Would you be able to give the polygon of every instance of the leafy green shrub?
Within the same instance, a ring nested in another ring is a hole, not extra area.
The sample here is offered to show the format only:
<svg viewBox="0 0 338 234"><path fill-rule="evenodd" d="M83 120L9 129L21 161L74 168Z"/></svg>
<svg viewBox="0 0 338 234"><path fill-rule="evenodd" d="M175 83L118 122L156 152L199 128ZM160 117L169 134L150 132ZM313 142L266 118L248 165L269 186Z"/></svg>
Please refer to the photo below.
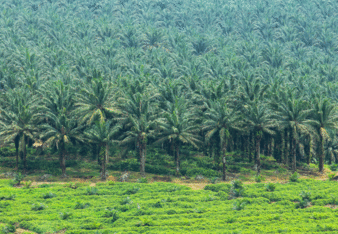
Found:
<svg viewBox="0 0 338 234"><path fill-rule="evenodd" d="M148 183L148 182L147 178L141 178L136 181L139 183Z"/></svg>
<svg viewBox="0 0 338 234"><path fill-rule="evenodd" d="M243 196L244 192L244 187L242 181L238 180L235 180L231 182L231 186L229 194L229 198L232 199Z"/></svg>
<svg viewBox="0 0 338 234"><path fill-rule="evenodd" d="M336 196L332 195L331 196L331 197L329 201L329 204L334 205L338 205L338 198Z"/></svg>
<svg viewBox="0 0 338 234"><path fill-rule="evenodd" d="M169 215L176 214L177 213L176 210L172 209L168 210L165 212Z"/></svg>
<svg viewBox="0 0 338 234"><path fill-rule="evenodd" d="M43 210L47 207L43 204L41 203L37 204L33 204L31 208L31 210L37 211L42 210Z"/></svg>
<svg viewBox="0 0 338 234"><path fill-rule="evenodd" d="M152 226L153 224L153 220L149 217L140 217L140 222L135 225L138 226Z"/></svg>
<svg viewBox="0 0 338 234"><path fill-rule="evenodd" d="M298 182L299 176L300 175L296 172L295 172L290 176L289 181L292 182Z"/></svg>
<svg viewBox="0 0 338 234"><path fill-rule="evenodd" d="M300 195L301 197L301 198L299 202L299 203L296 204L296 208L305 208L309 206L310 206L311 199L310 195L311 197L311 193L309 192L302 191Z"/></svg>
<svg viewBox="0 0 338 234"><path fill-rule="evenodd" d="M330 170L333 171L337 171L338 169L338 164L333 164L330 166Z"/></svg>
<svg viewBox="0 0 338 234"><path fill-rule="evenodd" d="M56 195L50 192L43 194L42 197L43 199L47 199L56 197Z"/></svg>
<svg viewBox="0 0 338 234"><path fill-rule="evenodd" d="M237 165L229 165L227 169L228 171L233 173L237 173L241 171L241 167Z"/></svg>
<svg viewBox="0 0 338 234"><path fill-rule="evenodd" d="M219 176L219 173L216 171L212 169L206 168L200 168L188 167L187 170L186 175L190 177L193 177L197 175L202 175L206 177L215 177ZM182 174L183 176L183 173Z"/></svg>
<svg viewBox="0 0 338 234"><path fill-rule="evenodd" d="M30 188L32 183L32 181L30 180L28 181L23 182L23 187L26 189Z"/></svg>
<svg viewBox="0 0 338 234"><path fill-rule="evenodd" d="M311 196L310 198L311 194L312 193L303 191L300 193L301 198L304 200L305 199L309 201L311 201Z"/></svg>
<svg viewBox="0 0 338 234"><path fill-rule="evenodd" d="M228 192L230 188L230 185L226 184L208 184L210 185L206 185L204 188L204 190L209 190L214 192L225 191L223 192Z"/></svg>
<svg viewBox="0 0 338 234"><path fill-rule="evenodd" d="M138 187L134 187L132 188L131 188L127 190L126 190L124 194L126 195L130 195L135 194L139 191L139 188Z"/></svg>
<svg viewBox="0 0 338 234"><path fill-rule="evenodd" d="M127 197L125 198L121 201L121 205L124 205L131 204L134 202L129 198L131 197Z"/></svg>
<svg viewBox="0 0 338 234"><path fill-rule="evenodd" d="M14 200L15 198L15 194L11 194L7 196L0 196L0 201L3 200Z"/></svg>
<svg viewBox="0 0 338 234"><path fill-rule="evenodd" d="M332 181L334 179L335 175L335 173L330 173L328 176L329 181Z"/></svg>
<svg viewBox="0 0 338 234"><path fill-rule="evenodd" d="M239 211L239 210L243 210L244 209L246 204L248 204L243 200L236 200L233 204L233 209Z"/></svg>
<svg viewBox="0 0 338 234"><path fill-rule="evenodd" d="M234 217L227 217L225 220L226 223L232 223L236 222L236 218Z"/></svg>
<svg viewBox="0 0 338 234"><path fill-rule="evenodd" d="M210 183L215 184L219 181L219 177L213 177L210 179Z"/></svg>
<svg viewBox="0 0 338 234"><path fill-rule="evenodd" d="M259 183L263 181L264 181L264 177L261 175L259 175L255 177L255 182Z"/></svg>
<svg viewBox="0 0 338 234"><path fill-rule="evenodd" d="M62 220L66 220L72 216L72 213L68 212L61 212L60 215L60 217Z"/></svg>
<svg viewBox="0 0 338 234"><path fill-rule="evenodd" d="M265 187L266 191L273 192L275 190L276 186L274 183L269 183L265 185Z"/></svg>
<svg viewBox="0 0 338 234"><path fill-rule="evenodd" d="M90 206L90 203L84 203L77 201L75 207L74 205L74 209L84 209Z"/></svg>
<svg viewBox="0 0 338 234"><path fill-rule="evenodd" d="M112 218L111 221L111 222L115 222L119 217L119 215L118 211L112 208L106 208L104 213L103 216L104 217L108 218Z"/></svg>
<svg viewBox="0 0 338 234"><path fill-rule="evenodd" d="M4 228L3 226L2 232L5 234L10 233L14 233L16 230L15 226L10 224L6 225Z"/></svg>
<svg viewBox="0 0 338 234"><path fill-rule="evenodd" d="M83 229L90 230L101 229L102 227L102 223L96 222L92 222L87 224L86 224L82 226Z"/></svg>
<svg viewBox="0 0 338 234"><path fill-rule="evenodd" d="M15 185L20 185L21 182L25 176L23 175L19 172L20 173L16 173L14 176L14 177L13 181L15 182Z"/></svg>
<svg viewBox="0 0 338 234"><path fill-rule="evenodd" d="M98 193L98 189L95 187L88 187L86 190L86 194L89 195L97 195Z"/></svg>

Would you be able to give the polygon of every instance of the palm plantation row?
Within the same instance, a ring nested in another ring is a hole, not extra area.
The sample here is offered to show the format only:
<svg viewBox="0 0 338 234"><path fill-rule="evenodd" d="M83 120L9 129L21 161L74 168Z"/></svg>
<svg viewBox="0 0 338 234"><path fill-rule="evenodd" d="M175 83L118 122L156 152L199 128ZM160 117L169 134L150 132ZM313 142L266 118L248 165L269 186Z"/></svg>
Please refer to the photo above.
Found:
<svg viewBox="0 0 338 234"><path fill-rule="evenodd" d="M216 82L211 86L200 85L192 79L182 79L158 84L148 77L137 79L119 78L111 82L100 78L76 87L65 85L60 81L48 82L35 92L22 88L15 88L4 93L1 97L0 128L2 145L13 144L16 148L16 166L18 167L20 150L22 155L24 168L26 168L26 146L30 140L35 146L50 147L57 146L62 174L66 175L65 161L66 157L66 144L89 143L98 150L102 179L106 177L105 165L109 158L109 147L113 145L135 146L139 156L141 174L145 175L145 170L147 147L161 147L168 144L173 150L176 163L176 173L179 174L180 166L180 147L189 145L209 156L213 155L215 164L226 163L229 151L240 150L245 157L254 161L258 175L260 171L260 153L271 155L279 162L286 164L295 172L297 162L311 163L311 161L318 162L319 169L322 173L328 147L335 143L338 117L334 102L319 96L305 96L287 87L279 86L264 86L257 80L253 82L235 82L230 90L226 80ZM336 159L335 151L330 151L331 155L326 159L333 163Z"/></svg>

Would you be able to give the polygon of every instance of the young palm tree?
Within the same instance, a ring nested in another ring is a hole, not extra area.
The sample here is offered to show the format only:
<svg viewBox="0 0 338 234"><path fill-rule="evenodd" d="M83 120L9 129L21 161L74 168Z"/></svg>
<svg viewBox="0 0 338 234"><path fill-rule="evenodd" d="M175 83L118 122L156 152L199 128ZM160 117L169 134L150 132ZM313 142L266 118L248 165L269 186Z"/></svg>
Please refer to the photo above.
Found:
<svg viewBox="0 0 338 234"><path fill-rule="evenodd" d="M111 143L113 136L120 130L120 126L116 125L117 126L112 126L110 121L104 122L106 121L100 122L102 121L96 121L94 126L87 131L85 133L85 138L89 141L95 143L101 147L105 147L105 155L104 155L102 160L101 161L102 165L101 172L101 176L102 180L106 180L106 162L108 161L109 153L109 146Z"/></svg>
<svg viewBox="0 0 338 234"><path fill-rule="evenodd" d="M241 117L237 111L228 107L226 99L218 99L214 101L209 101L209 105L208 108L204 114L203 130L207 131L205 139L208 143L216 133L219 135L220 142L219 142L222 155L222 160L225 164L226 158L227 141L230 135L229 130L241 130L240 125L242 124ZM226 180L225 170L223 170L223 180Z"/></svg>
<svg viewBox="0 0 338 234"><path fill-rule="evenodd" d="M161 143L165 141L169 141L173 144L175 151L176 171L176 175L179 175L180 145L183 144L190 144L197 148L199 143L202 143L199 138L198 134L199 130L199 126L195 122L195 117L192 108L188 108L188 106L184 99L176 97L174 103L167 102L167 107L161 114L162 117L157 120L157 124L161 132L158 135L159 139L154 143Z"/></svg>
<svg viewBox="0 0 338 234"><path fill-rule="evenodd" d="M324 143L325 139L329 138L328 130L338 130L338 115L336 106L332 103L331 103L329 99L323 98L316 98L314 102L314 111L312 117L316 122L314 122L314 125L317 131L319 138L319 171L323 173L324 163Z"/></svg>
<svg viewBox="0 0 338 234"><path fill-rule="evenodd" d="M28 169L27 168L26 151L27 140L29 139L34 140L34 134L38 132L37 124L37 116L38 112L36 110L36 97L32 97L30 92L23 88L16 88L5 93L4 98L2 105L0 105L0 140L5 144L11 142L15 142L16 154L16 169L18 169L18 163L19 147L21 143L23 153L22 155L24 170Z"/></svg>
<svg viewBox="0 0 338 234"><path fill-rule="evenodd" d="M277 124L273 119L270 111L265 103L258 102L253 102L249 105L245 106L244 116L247 128L253 132L255 141L255 158L257 171L257 175L261 174L260 173L261 162L260 161L260 145L262 137L264 132L272 135L276 133L273 130Z"/></svg>

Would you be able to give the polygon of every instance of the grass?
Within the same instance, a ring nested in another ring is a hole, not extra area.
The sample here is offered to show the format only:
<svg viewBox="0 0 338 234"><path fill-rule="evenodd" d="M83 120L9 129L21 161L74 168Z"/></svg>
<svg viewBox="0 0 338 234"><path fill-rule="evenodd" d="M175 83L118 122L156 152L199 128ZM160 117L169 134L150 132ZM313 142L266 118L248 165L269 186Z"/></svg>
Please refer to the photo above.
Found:
<svg viewBox="0 0 338 234"><path fill-rule="evenodd" d="M76 187L65 184L33 185L28 189L12 187L9 180L0 180L0 232L9 231L4 227L13 227L20 228L37 233L180 233L278 233L282 232L293 233L297 232L308 233L329 231L338 232L338 226L336 222L338 215L338 209L334 209L338 200L337 181L318 181L310 179L300 179L299 182L289 182L284 184L276 183L273 191L267 190L265 182L248 184L244 184L242 195L233 199L229 195L236 184L208 184L203 190L195 190L183 185L172 183L127 183L113 182L99 183L94 187L89 187L88 183L78 183ZM304 193L308 202L305 206L301 203L304 199ZM45 194L54 194L46 199Z"/></svg>

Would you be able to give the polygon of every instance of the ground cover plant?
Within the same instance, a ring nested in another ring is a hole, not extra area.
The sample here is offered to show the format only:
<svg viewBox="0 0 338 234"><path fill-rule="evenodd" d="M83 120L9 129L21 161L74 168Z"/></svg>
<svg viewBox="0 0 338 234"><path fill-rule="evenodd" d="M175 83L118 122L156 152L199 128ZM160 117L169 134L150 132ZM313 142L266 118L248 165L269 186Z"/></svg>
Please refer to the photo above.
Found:
<svg viewBox="0 0 338 234"><path fill-rule="evenodd" d="M0 180L1 197L0 202L0 233L10 233L17 228L28 230L35 233L54 233L58 232L69 233L232 233L290 233L338 232L337 220L338 216L338 210L336 206L338 202L337 181L318 181L310 179L302 179L297 182L275 183L272 190L272 185L263 183L243 184L239 181L228 184L221 183L207 185L203 190L193 190L188 187L172 183L125 183L115 182L99 183L92 187L82 182L75 190L68 184L43 184L34 186L28 189L12 187L7 180ZM241 189L241 193L238 197L231 195L233 189ZM45 194L55 194L47 199Z"/></svg>

